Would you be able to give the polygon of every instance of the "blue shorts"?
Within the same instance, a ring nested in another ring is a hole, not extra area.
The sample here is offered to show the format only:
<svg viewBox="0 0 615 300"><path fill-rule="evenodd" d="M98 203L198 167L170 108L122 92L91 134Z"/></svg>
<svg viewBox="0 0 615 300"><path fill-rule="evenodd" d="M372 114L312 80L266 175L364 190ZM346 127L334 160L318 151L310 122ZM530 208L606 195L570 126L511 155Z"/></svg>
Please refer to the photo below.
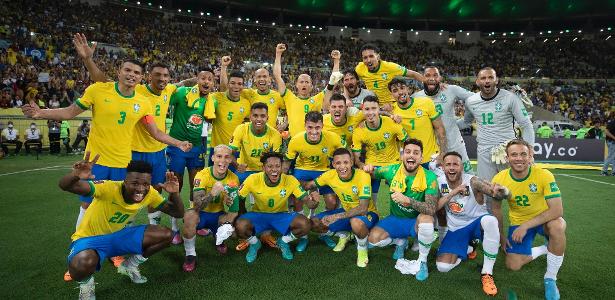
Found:
<svg viewBox="0 0 615 300"><path fill-rule="evenodd" d="M319 176L325 172L325 171L306 170L298 169L294 169L293 175L297 180L302 181L312 181L319 177ZM318 188L320 194L325 195L334 193L332 189L328 186L323 186Z"/></svg>
<svg viewBox="0 0 615 300"><path fill-rule="evenodd" d="M204 168L205 164L203 155L205 150L203 146L195 146L188 152L184 152L180 149L176 147L172 146L168 146L166 151L167 159L167 168L172 171L178 174L183 174L186 167L189 170L200 169Z"/></svg>
<svg viewBox="0 0 615 300"><path fill-rule="evenodd" d="M481 239L482 241L483 234L481 226L481 220L483 216L482 216L477 219L471 223L466 226L455 231L448 231L445 236L437 252L438 256L445 253L456 254L460 259L465 260L467 257L467 252L468 246L471 240L476 239Z"/></svg>
<svg viewBox="0 0 615 300"><path fill-rule="evenodd" d="M506 252L508 253L512 253L524 255L531 255L532 251L531 251L534 239L537 233L541 235L548 239L544 231L543 225L541 225L528 229L526 234L523 239L521 243L515 243L512 239L512 234L518 225L510 226L508 232L508 240L511 246L512 247L507 247Z"/></svg>
<svg viewBox="0 0 615 300"><path fill-rule="evenodd" d="M357 216L350 218L341 219L329 225L329 231L333 232L348 231L352 231L350 220L353 219L358 219L362 221L366 225L369 230L378 222L379 218L378 214L370 211L366 215L362 216ZM342 208L322 212L316 215L317 218L321 219L326 216L344 212L346 211Z"/></svg>
<svg viewBox="0 0 615 300"><path fill-rule="evenodd" d="M197 226L197 230L205 228L209 229L214 233L216 233L219 226L218 219L219 221L219 217L225 214L224 212L218 212L214 213L201 211L199 213L199 220L200 220Z"/></svg>
<svg viewBox="0 0 615 300"><path fill-rule="evenodd" d="M95 176L94 180L106 180L121 181L125 179L126 175L126 168L118 168L108 167L96 164L94 164L92 168L92 175ZM80 201L88 203L92 203L92 197L83 196L79 196Z"/></svg>
<svg viewBox="0 0 615 300"><path fill-rule="evenodd" d="M166 168L165 149L155 152L142 152L132 151L132 160L139 160L144 161L152 165L153 170L152 175L152 185L156 185L165 182Z"/></svg>
<svg viewBox="0 0 615 300"><path fill-rule="evenodd" d="M381 228L388 233L391 239L400 238L416 237L417 235L415 228L416 218L411 218L399 217L390 215L378 222L377 227Z"/></svg>
<svg viewBox="0 0 615 300"><path fill-rule="evenodd" d="M235 172L235 173L238 177L240 185L241 184L246 180L249 175L254 174L260 172L258 171L246 171L242 173L240 172Z"/></svg>
<svg viewBox="0 0 615 300"><path fill-rule="evenodd" d="M264 231L271 230L275 230L282 235L286 235L290 230L290 225L294 219L298 214L294 212L290 213L287 212L273 213L249 212L245 214L240 216L240 219L246 219L250 221L254 227L254 234L257 235Z"/></svg>
<svg viewBox="0 0 615 300"><path fill-rule="evenodd" d="M96 270L100 270L102 262L108 257L112 257L130 254L143 254L142 245L145 231L148 225L138 225L136 226L131 226L110 234L101 235L81 238L73 241L69 247L69 254L67 258L67 263L69 264L75 255L84 250L95 250L99 257L99 259Z"/></svg>

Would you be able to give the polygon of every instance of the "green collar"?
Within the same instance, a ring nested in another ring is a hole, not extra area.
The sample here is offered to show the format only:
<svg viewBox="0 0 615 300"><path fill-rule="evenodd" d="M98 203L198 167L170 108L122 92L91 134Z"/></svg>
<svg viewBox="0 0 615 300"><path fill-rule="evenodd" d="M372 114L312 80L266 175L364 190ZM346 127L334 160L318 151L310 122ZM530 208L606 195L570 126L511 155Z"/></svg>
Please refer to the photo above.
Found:
<svg viewBox="0 0 615 300"><path fill-rule="evenodd" d="M382 126L383 121L381 116L379 116L379 123L378 127L373 129L369 127L369 125L367 121L366 122L366 128L371 131L378 131Z"/></svg>
<svg viewBox="0 0 615 300"><path fill-rule="evenodd" d="M353 168L351 168L352 173L349 179L346 179L346 180L340 177L339 178L339 174L338 174L338 178L343 182L348 182L352 181L353 178L355 174L355 169Z"/></svg>
<svg viewBox="0 0 615 300"><path fill-rule="evenodd" d="M126 98L126 99L134 97L135 93L135 91L133 90L131 95L127 96L123 95L120 91L119 88L119 84L116 80L114 87L115 85L115 90L119 96L123 97L121 98Z"/></svg>
<svg viewBox="0 0 615 300"><path fill-rule="evenodd" d="M307 143L311 145L315 145L319 144L322 140L323 136L322 132L319 139L319 141L314 143L309 141L307 137L307 131L304 135L304 137Z"/></svg>
<svg viewBox="0 0 615 300"><path fill-rule="evenodd" d="M151 85L147 84L145 85L148 91L153 94L159 96L160 94L161 93L157 93L154 91L153 90L150 86Z"/></svg>
<svg viewBox="0 0 615 300"><path fill-rule="evenodd" d="M227 171L224 176L225 177L220 178L216 177L213 171L214 166L213 168L213 166L209 168L211 176L215 179L219 181L220 181L226 178L226 177L228 173L228 169Z"/></svg>
<svg viewBox="0 0 615 300"><path fill-rule="evenodd" d="M254 131L254 127L252 126L252 122L249 123L250 132L256 137L260 137L264 136L267 132L268 128L267 130L267 125L265 125L265 130L260 135L258 134Z"/></svg>
<svg viewBox="0 0 615 300"><path fill-rule="evenodd" d="M517 182L521 182L525 181L529 177L531 173L532 167L530 166L528 170L528 174L523 178L519 179L515 178L512 173L512 166L509 170L509 174L512 179Z"/></svg>

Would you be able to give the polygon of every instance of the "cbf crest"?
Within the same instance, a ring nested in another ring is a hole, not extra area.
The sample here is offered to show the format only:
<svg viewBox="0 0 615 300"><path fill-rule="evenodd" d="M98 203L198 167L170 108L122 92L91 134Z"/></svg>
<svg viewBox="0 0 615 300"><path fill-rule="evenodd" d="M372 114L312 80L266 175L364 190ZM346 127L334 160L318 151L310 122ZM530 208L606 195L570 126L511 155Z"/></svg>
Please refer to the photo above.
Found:
<svg viewBox="0 0 615 300"><path fill-rule="evenodd" d="M269 100L270 104L274 104L275 102L274 98L272 96Z"/></svg>
<svg viewBox="0 0 615 300"><path fill-rule="evenodd" d="M384 138L388 140L391 136L389 132L385 132L383 135Z"/></svg>
<svg viewBox="0 0 615 300"><path fill-rule="evenodd" d="M287 189L282 189L279 194L280 194L281 197L285 197L287 193L286 190Z"/></svg>
<svg viewBox="0 0 615 300"><path fill-rule="evenodd" d="M309 102L312 104L316 103L314 102L316 101L312 98L310 98Z"/></svg>
<svg viewBox="0 0 615 300"><path fill-rule="evenodd" d="M497 112L502 111L503 106L501 102L502 101L497 101L495 104L495 111Z"/></svg>
<svg viewBox="0 0 615 300"><path fill-rule="evenodd" d="M422 117L423 113L424 112L420 109L418 109L414 112L416 112L417 117Z"/></svg>
<svg viewBox="0 0 615 300"><path fill-rule="evenodd" d="M242 107L240 107L239 110L240 113L244 113L245 109Z"/></svg>
<svg viewBox="0 0 615 300"><path fill-rule="evenodd" d="M164 95L163 98L163 102L166 103L168 99L168 95Z"/></svg>
<svg viewBox="0 0 615 300"><path fill-rule="evenodd" d="M530 183L529 186L530 191L533 193L537 192L538 188L537 190L537 185L534 183Z"/></svg>
<svg viewBox="0 0 615 300"><path fill-rule="evenodd" d="M264 149L268 149L269 147L269 143L263 143L263 147Z"/></svg>
<svg viewBox="0 0 615 300"><path fill-rule="evenodd" d="M326 147L322 148L322 153L326 154L327 152L328 154L328 149L329 148Z"/></svg>
<svg viewBox="0 0 615 300"><path fill-rule="evenodd" d="M388 74L387 73L383 73L382 75L381 73L381 77L383 80L387 80L388 78Z"/></svg>
<svg viewBox="0 0 615 300"><path fill-rule="evenodd" d="M356 195L358 195L358 193L359 191L357 186L352 186L352 193Z"/></svg>
<svg viewBox="0 0 615 300"><path fill-rule="evenodd" d="M139 112L140 108L140 105L138 104L134 104L133 107L133 109L135 113Z"/></svg>
<svg viewBox="0 0 615 300"><path fill-rule="evenodd" d="M442 94L440 94L439 97L440 101L444 103L448 102L447 101L447 99L446 95Z"/></svg>

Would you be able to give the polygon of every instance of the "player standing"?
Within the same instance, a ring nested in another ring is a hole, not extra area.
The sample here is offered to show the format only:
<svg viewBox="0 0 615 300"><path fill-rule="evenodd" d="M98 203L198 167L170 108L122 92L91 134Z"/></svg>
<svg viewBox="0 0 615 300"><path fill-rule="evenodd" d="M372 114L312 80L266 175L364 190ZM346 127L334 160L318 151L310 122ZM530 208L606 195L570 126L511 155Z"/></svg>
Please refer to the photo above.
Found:
<svg viewBox="0 0 615 300"><path fill-rule="evenodd" d="M549 300L559 299L560 297L556 282L559 269L563 262L566 245L566 222L563 218L563 209L561 193L552 173L545 169L540 168L531 164L533 160L531 146L527 141L514 139L506 145L506 153L510 168L500 172L493 178L493 182L506 187L510 190L508 200L510 225L507 237L503 232L501 202L497 201L492 202L493 213L498 219L500 226L501 245L506 254L506 268L516 271L540 256L546 253L547 257L547 268L544 276L545 298ZM543 235L548 241L548 245L532 247L536 234Z"/></svg>

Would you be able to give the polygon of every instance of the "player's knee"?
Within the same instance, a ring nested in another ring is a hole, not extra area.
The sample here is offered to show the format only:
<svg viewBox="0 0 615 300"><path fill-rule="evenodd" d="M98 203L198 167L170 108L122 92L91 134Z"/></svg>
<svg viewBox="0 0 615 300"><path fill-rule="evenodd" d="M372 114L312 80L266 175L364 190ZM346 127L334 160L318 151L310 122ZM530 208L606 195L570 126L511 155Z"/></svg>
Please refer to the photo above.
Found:
<svg viewBox="0 0 615 300"><path fill-rule="evenodd" d="M199 213L193 210L187 210L184 215L184 223L186 227L190 228L196 226L196 225L199 221Z"/></svg>
<svg viewBox="0 0 615 300"><path fill-rule="evenodd" d="M565 234L566 227L566 223L564 219L560 217L560 218L553 220L550 221L545 224L547 231L550 236L561 236Z"/></svg>
<svg viewBox="0 0 615 300"><path fill-rule="evenodd" d="M387 238L388 236L386 232L378 227L374 227L370 232L369 234L368 241L373 244L377 243Z"/></svg>
<svg viewBox="0 0 615 300"><path fill-rule="evenodd" d="M491 215L487 215L482 217L480 222L483 229L484 230L492 229L494 228L499 231L498 226L498 221L496 217Z"/></svg>
<svg viewBox="0 0 615 300"><path fill-rule="evenodd" d="M436 262L436 265L439 272L448 272L454 268L456 266L453 264L451 264L443 262Z"/></svg>
<svg viewBox="0 0 615 300"><path fill-rule="evenodd" d="M364 222L361 220L357 218L351 218L350 221L351 227L354 232L356 232L360 231L366 227Z"/></svg>
<svg viewBox="0 0 615 300"><path fill-rule="evenodd" d="M302 215L298 215L293 221L295 229L299 231L303 234L308 234L311 228L311 224L310 220L306 217Z"/></svg>
<svg viewBox="0 0 615 300"><path fill-rule="evenodd" d="M517 260L515 259L510 259L510 257L507 257L506 262L506 268L512 271L518 271L522 268L523 264Z"/></svg>
<svg viewBox="0 0 615 300"><path fill-rule="evenodd" d="M80 252L74 256L70 263L71 269L81 274L86 273L93 273L98 265L99 259L98 255L95 250L86 250Z"/></svg>
<svg viewBox="0 0 615 300"><path fill-rule="evenodd" d="M433 216L430 215L420 214L417 216L417 220L416 222L420 224L421 223L432 223L433 225L434 220Z"/></svg>
<svg viewBox="0 0 615 300"><path fill-rule="evenodd" d="M235 226L235 230L239 238L247 238L252 235L252 225L250 221L246 219L238 219L236 222Z"/></svg>

